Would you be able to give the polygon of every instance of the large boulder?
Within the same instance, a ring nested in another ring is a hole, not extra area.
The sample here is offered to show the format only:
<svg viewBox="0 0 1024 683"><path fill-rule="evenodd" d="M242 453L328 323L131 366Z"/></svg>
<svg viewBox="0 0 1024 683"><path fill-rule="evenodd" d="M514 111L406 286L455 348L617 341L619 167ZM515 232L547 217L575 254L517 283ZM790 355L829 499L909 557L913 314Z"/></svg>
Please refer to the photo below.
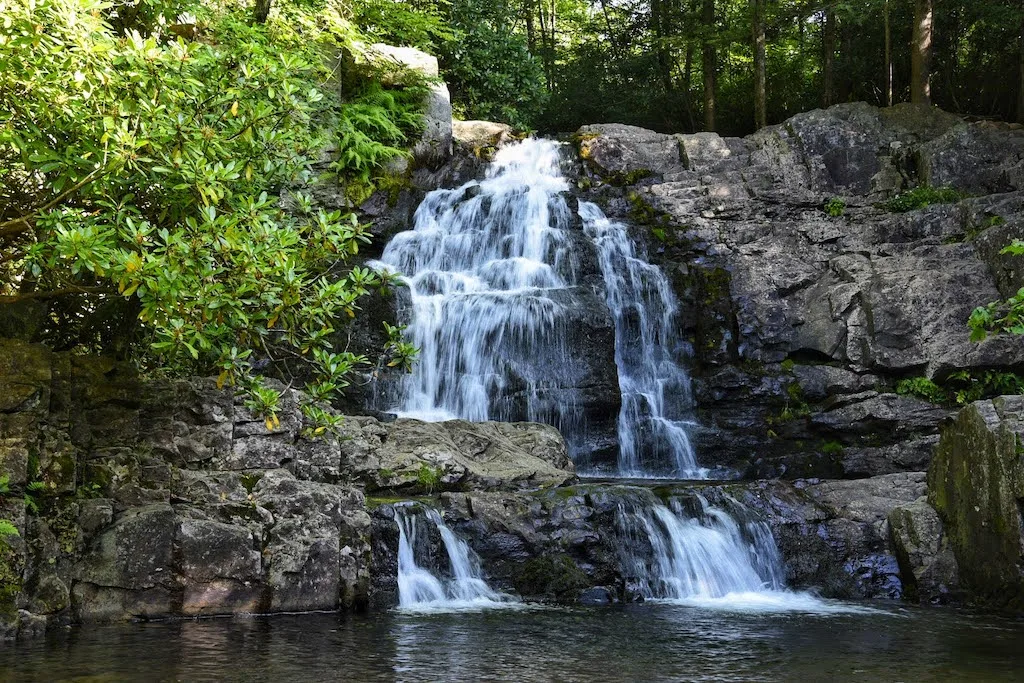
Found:
<svg viewBox="0 0 1024 683"><path fill-rule="evenodd" d="M431 423L408 419L400 419L383 424L371 418L345 420L341 443L341 467L370 491L384 489L410 494L438 492L444 490L487 490L558 486L574 479L573 465L568 457L564 439L554 427L533 423L470 422L459 420Z"/></svg>
<svg viewBox="0 0 1024 683"><path fill-rule="evenodd" d="M944 427L928 476L928 500L941 518L958 565L962 588L978 603L1024 612L1024 513L1021 502L1024 497L1024 396L1005 396L995 399L975 402L961 410L954 421Z"/></svg>

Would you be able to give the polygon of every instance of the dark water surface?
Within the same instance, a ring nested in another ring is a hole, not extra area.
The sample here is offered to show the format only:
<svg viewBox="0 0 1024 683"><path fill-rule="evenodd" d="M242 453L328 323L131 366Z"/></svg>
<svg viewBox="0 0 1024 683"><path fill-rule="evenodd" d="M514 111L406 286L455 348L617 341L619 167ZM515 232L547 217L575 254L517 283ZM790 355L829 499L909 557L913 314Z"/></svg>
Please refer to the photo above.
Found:
<svg viewBox="0 0 1024 683"><path fill-rule="evenodd" d="M888 681L1024 681L1024 622L951 609L921 609L885 605L870 613L741 613L653 603L608 608L494 610L472 613L338 615L328 614L165 622L78 628L42 639L0 645L0 676L3 680L160 681L683 681L816 681L839 680Z"/></svg>

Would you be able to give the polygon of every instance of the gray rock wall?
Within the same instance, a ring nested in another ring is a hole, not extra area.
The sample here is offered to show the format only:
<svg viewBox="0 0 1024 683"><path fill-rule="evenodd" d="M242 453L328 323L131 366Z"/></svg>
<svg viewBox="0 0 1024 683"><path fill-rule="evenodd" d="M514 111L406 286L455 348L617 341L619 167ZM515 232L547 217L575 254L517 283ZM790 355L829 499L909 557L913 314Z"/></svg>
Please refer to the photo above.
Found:
<svg viewBox="0 0 1024 683"><path fill-rule="evenodd" d="M607 212L644 227L650 251L673 279L684 310L685 333L692 340L692 368L701 430L698 450L705 465L726 465L747 476L866 476L926 469L942 422L955 408L893 393L899 380L918 377L944 384L957 372L1013 371L1024 367L1024 346L1014 339L992 338L980 345L970 341L966 321L972 309L1024 286L1018 260L997 253L1011 239L1024 236L1024 130L991 123L967 123L945 112L904 105L882 110L863 104L847 104L801 114L746 138L722 138L712 133L665 135L624 125L585 126L574 137L590 173L588 197L604 205ZM892 213L883 202L898 192L926 185L955 187L965 198L904 213ZM824 205L835 197L843 203L841 215L829 216Z"/></svg>
<svg viewBox="0 0 1024 683"><path fill-rule="evenodd" d="M385 424L368 417L347 418L336 438L308 438L295 391L284 392L277 427L250 413L239 396L207 379L143 383L129 368L103 359L60 354L22 341L0 340L0 476L6 477L9 490L0 494L0 518L12 521L20 534L0 540L0 621L8 634L52 623L360 608L367 604L371 566L371 520L365 505L364 489L382 495L418 495L453 490L557 486L575 478L559 432L544 425L452 422L435 425L404 419Z"/></svg>

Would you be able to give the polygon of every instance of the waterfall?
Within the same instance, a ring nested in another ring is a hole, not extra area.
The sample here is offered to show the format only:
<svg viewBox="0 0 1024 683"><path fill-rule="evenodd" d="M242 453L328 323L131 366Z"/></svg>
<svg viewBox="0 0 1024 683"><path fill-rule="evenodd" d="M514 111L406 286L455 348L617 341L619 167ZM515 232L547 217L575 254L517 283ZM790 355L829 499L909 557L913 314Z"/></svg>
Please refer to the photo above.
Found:
<svg viewBox="0 0 1024 683"><path fill-rule="evenodd" d="M396 272L408 286L410 302L403 316L410 341L421 351L411 373L401 379L392 396L377 399L380 408L423 420L455 419L548 422L561 430L575 459L587 458L588 426L580 401L586 377L569 344L571 310L582 287L580 253L597 248L605 298L615 322L615 357L623 406L618 419L619 475L703 478L706 472L697 467L686 431L686 415L691 406L688 375L673 359L680 345L675 333L676 304L666 277L634 249L623 226L607 220L595 204L579 204L586 231L579 230L565 196L569 186L559 167L559 144L549 140L526 140L498 151L483 180L429 193L415 212L412 229L399 233L386 246L378 266Z"/></svg>
<svg viewBox="0 0 1024 683"><path fill-rule="evenodd" d="M692 496L690 510L678 500L673 500L670 507L660 503L620 502L617 519L620 541L620 563L631 589L646 599L676 602L694 606L740 610L837 611L835 607L807 593L790 591L785 588L785 573L780 554L768 525L761 520L736 521L750 516L748 510L735 501L731 501L732 512L710 504L701 495Z"/></svg>
<svg viewBox="0 0 1024 683"><path fill-rule="evenodd" d="M674 476L705 479L707 472L698 467L686 428L685 413L691 406L689 376L673 357L681 342L676 331L676 300L668 280L658 267L641 258L624 225L609 220L596 204L580 201L579 212L587 233L596 244L605 287L605 297L615 322L615 354L622 404L618 418L619 472L621 476L645 476L652 471L644 462L672 462Z"/></svg>
<svg viewBox="0 0 1024 683"><path fill-rule="evenodd" d="M395 519L399 529L398 568L399 607L403 609L425 610L480 609L509 605L512 601L510 596L492 590L482 578L479 561L472 549L449 529L438 512L425 507L425 517L439 532L450 566L452 577L443 580L427 569L417 564L415 549L420 516L408 506L398 505L395 509Z"/></svg>
<svg viewBox="0 0 1024 683"><path fill-rule="evenodd" d="M499 150L483 181L472 181L456 189L430 192L415 212L413 228L394 236L385 249L380 263L401 275L409 288L411 303L407 334L421 352L412 372L402 380L395 412L420 419L523 420L548 422L564 430L572 430L577 413L573 396L551 395L550 388L572 386L577 377L567 349L562 304L555 294L575 281L576 261L570 242L571 212L563 194L569 187L559 168L558 146L555 142L531 140Z"/></svg>

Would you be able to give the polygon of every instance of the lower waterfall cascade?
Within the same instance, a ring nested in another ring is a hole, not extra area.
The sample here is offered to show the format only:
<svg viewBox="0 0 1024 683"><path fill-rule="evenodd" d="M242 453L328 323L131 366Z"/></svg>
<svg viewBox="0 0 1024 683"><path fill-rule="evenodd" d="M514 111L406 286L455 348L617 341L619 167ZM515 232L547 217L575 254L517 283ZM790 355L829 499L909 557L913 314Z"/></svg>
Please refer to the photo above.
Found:
<svg viewBox="0 0 1024 683"><path fill-rule="evenodd" d="M412 228L393 236L376 266L397 273L409 288L410 301L405 315L409 340L421 351L412 371L377 406L398 415L431 421L453 419L547 422L562 430L572 453L580 451L589 427L580 405L583 378L568 342L572 332L567 314L582 286L580 250L597 251L604 299L613 320L621 408L617 423L618 458L616 476L700 479L708 473L697 465L687 432L692 405L688 375L679 361L686 349L674 330L678 306L668 281L658 267L647 262L624 225L608 220L597 205L580 201L578 215L584 230L574 227L573 213L566 196L570 186L560 169L560 144L551 140L529 139L499 149L483 180L429 193L416 211Z"/></svg>
<svg viewBox="0 0 1024 683"><path fill-rule="evenodd" d="M449 529L438 512L431 508L423 508L423 515L439 532L447 555L452 575L450 579L441 579L416 562L416 541L421 515L407 506L397 505L395 509L395 519L399 529L398 576L399 608L409 610L438 610L481 609L505 606L514 602L511 597L491 589L482 577L479 561L470 547Z"/></svg>
<svg viewBox="0 0 1024 683"><path fill-rule="evenodd" d="M786 589L783 562L770 528L765 522L751 516L750 510L730 499L728 507L711 504L699 494L687 499L688 505L677 499L650 505L620 503L616 522L620 541L620 562L630 590L645 600L670 602L697 607L743 611L762 611L847 612L859 609L820 599L810 593Z"/></svg>

